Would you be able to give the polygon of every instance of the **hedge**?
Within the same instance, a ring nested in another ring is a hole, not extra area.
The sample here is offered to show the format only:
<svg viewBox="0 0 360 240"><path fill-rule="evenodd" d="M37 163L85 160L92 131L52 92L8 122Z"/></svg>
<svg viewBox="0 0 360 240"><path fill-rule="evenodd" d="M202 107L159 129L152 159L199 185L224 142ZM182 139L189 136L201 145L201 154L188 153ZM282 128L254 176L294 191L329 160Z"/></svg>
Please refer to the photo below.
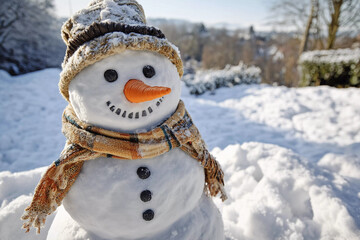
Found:
<svg viewBox="0 0 360 240"><path fill-rule="evenodd" d="M299 63L301 74L300 86L312 86L327 85L337 87L360 87L360 48L355 49L322 50L305 52L300 56Z"/></svg>

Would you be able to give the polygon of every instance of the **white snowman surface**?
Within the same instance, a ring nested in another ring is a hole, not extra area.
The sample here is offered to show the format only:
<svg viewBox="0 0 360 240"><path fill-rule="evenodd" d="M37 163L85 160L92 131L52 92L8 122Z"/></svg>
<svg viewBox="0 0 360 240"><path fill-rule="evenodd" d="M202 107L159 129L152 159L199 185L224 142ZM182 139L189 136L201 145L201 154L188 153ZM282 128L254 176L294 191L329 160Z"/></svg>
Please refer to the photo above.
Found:
<svg viewBox="0 0 360 240"><path fill-rule="evenodd" d="M155 240L224 240L222 219L219 211L209 197L204 194L204 169L197 161L177 147L169 152L151 159L123 160L108 158L101 158L85 162L76 181L63 201L63 206L59 210L48 233L47 240L69 240L73 239L82 240L101 240L105 239L128 240L138 240L142 239ZM122 53L104 59L86 68L73 79L69 87L70 101L79 119L93 125L112 130L130 133L148 131L160 124L173 114L179 102L181 89L179 76L176 68L167 58L152 52L127 50ZM130 102L124 94L124 86L131 80L139 80L150 86L170 88L171 92L161 97L138 103ZM112 70L110 75L105 74L107 70Z"/></svg>
<svg viewBox="0 0 360 240"><path fill-rule="evenodd" d="M147 131L153 128L166 119L176 110L181 92L181 85L178 73L176 67L166 58L159 54L145 51L130 50L126 50L120 54L108 57L86 68L77 75L70 83L69 88L70 101L79 119L84 122L107 129L126 133ZM139 80L150 86L159 86L171 88L171 93L159 98L150 101L135 103L129 102L123 92L126 83L133 79ZM106 71L113 78L110 83L105 78ZM145 70L150 75L145 76Z"/></svg>

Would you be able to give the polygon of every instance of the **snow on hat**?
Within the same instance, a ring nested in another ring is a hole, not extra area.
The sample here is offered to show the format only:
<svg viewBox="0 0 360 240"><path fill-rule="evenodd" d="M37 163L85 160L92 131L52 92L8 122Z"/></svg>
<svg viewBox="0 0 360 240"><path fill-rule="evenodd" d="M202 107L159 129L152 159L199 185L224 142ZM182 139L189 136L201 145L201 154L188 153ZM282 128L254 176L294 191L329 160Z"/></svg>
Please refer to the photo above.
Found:
<svg viewBox="0 0 360 240"><path fill-rule="evenodd" d="M147 26L144 11L141 5L134 0L93 0L88 7L78 12L62 25L62 37L67 47L66 53L62 67L63 69L60 75L59 89L61 93L68 102L69 98L68 88L71 81L74 77L86 67L107 57L122 52L127 49L132 50L142 50L156 52L168 58L176 67L180 77L183 75L183 67L179 51L176 47L168 41L160 30L154 27Z"/></svg>

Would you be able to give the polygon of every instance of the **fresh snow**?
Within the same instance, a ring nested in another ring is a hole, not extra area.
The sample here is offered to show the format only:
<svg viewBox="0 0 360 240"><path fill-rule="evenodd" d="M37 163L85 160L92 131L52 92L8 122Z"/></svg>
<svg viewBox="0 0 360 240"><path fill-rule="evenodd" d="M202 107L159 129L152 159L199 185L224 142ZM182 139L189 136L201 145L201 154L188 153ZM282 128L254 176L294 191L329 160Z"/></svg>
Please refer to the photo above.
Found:
<svg viewBox="0 0 360 240"><path fill-rule="evenodd" d="M52 161L56 160L65 143L65 139L61 132L61 115L66 105L65 101L61 99L57 85L59 77L59 69L48 69L12 78L2 71L0 71L0 132L0 171L8 170L13 171L20 171L27 170L47 165Z"/></svg>
<svg viewBox="0 0 360 240"><path fill-rule="evenodd" d="M93 6L79 11L75 13L72 17L72 25L71 33L76 35L90 25L95 22L118 22L130 25L144 25L143 13L141 11L138 7L130 4L122 4L119 8L119 4L114 1L101 1L95 0L88 4Z"/></svg>
<svg viewBox="0 0 360 240"><path fill-rule="evenodd" d="M223 203L219 198L214 199L222 213L227 239L347 239L352 240L360 239L360 88L337 89L328 87L300 88L273 87L266 85L241 85L230 88L222 88L215 91L215 95L205 93L200 97L195 97L189 94L189 89L184 87L182 97L194 121L208 145L221 164L225 173L226 188L229 199ZM66 104L58 92L57 85L59 69L49 69L16 77L11 77L0 70L0 129L2 133L0 137L0 240L23 239L45 239L54 215L48 217L46 225L41 234L35 237L34 229L27 235L20 227L22 223L20 217L25 207L29 204L35 186L48 165L57 158L64 145L65 139L61 133L61 114Z"/></svg>

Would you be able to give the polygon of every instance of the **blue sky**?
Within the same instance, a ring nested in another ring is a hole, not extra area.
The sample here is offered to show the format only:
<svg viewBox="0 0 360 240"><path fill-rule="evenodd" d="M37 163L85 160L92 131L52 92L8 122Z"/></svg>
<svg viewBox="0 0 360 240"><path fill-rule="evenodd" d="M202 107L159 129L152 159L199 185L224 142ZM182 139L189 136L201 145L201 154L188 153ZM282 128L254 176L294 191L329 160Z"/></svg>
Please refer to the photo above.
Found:
<svg viewBox="0 0 360 240"><path fill-rule="evenodd" d="M257 30L269 29L264 23L267 13L269 1L263 0L137 0L144 8L147 17L156 18L168 18L185 19L194 22L203 22L207 24L225 23L240 25L238 26L247 27L253 24ZM87 6L90 0L55 0L57 12L58 15L68 17L70 14L70 8L73 13Z"/></svg>

